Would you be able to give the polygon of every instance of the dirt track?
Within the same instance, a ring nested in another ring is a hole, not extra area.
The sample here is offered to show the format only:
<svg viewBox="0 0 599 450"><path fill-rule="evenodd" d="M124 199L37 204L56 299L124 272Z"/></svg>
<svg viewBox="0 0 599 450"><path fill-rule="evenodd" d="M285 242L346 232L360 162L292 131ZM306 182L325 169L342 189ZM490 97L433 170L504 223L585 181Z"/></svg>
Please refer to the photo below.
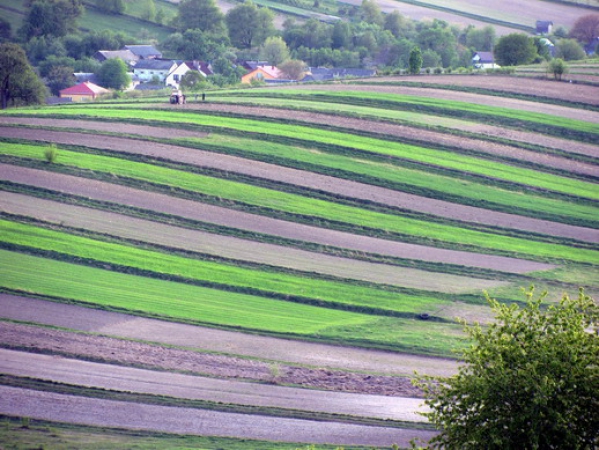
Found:
<svg viewBox="0 0 599 450"><path fill-rule="evenodd" d="M181 147L110 136L91 136L87 134L0 126L0 136L15 138L32 139L63 144L80 145L89 147L164 158L178 162L227 171L323 191L352 198L356 198L405 209L462 221L484 224L496 227L515 228L555 236L565 237L590 242L599 242L599 231L487 210L418 196L369 185L255 161L249 162L243 158ZM562 158L555 158L559 163L555 167L565 170L576 169L572 166L576 166L582 171L595 175L598 171L596 166L572 162ZM81 121L41 120L38 124L85 127L89 124ZM129 130L128 125L122 126L115 125L119 131L129 133L136 132L143 133L139 126ZM157 131L151 127L147 127L153 132Z"/></svg>

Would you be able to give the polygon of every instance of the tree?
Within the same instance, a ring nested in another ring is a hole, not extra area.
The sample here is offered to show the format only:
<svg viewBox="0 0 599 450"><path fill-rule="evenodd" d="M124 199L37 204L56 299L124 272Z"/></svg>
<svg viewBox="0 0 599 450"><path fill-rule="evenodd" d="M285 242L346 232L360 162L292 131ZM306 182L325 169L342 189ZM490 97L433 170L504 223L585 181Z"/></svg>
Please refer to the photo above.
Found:
<svg viewBox="0 0 599 450"><path fill-rule="evenodd" d="M585 45L591 43L599 34L599 14L589 14L579 18L574 24L570 32L570 37L576 39Z"/></svg>
<svg viewBox="0 0 599 450"><path fill-rule="evenodd" d="M74 70L73 67L65 66L54 66L50 71L46 79L46 84L50 90L53 95L58 96L60 91L61 90L72 86L75 84L73 74Z"/></svg>
<svg viewBox="0 0 599 450"><path fill-rule="evenodd" d="M556 58L551 61L548 65L548 73L552 73L554 77L558 81L562 79L563 74L568 73L568 67L564 61L564 60L560 58Z"/></svg>
<svg viewBox="0 0 599 450"><path fill-rule="evenodd" d="M37 36L48 36L48 35L60 37L77 30L77 19L82 15L84 8L81 0L36 0L31 4L20 28L18 32L20 36L23 40L28 40L32 37Z"/></svg>
<svg viewBox="0 0 599 450"><path fill-rule="evenodd" d="M274 14L267 8L259 8L249 0L244 3L238 5L227 12L226 17L226 21L229 32L229 36L232 44L239 48L250 48L255 45L260 45L264 42L266 38L274 34Z"/></svg>
<svg viewBox="0 0 599 450"><path fill-rule="evenodd" d="M285 42L282 38L278 37L270 37L266 39L266 40L260 52L260 58L266 60L270 65L275 66L280 64L289 59L289 51Z"/></svg>
<svg viewBox="0 0 599 450"><path fill-rule="evenodd" d="M419 74L423 62L422 53L419 47L415 47L411 50L408 63L409 67L409 72L412 74Z"/></svg>
<svg viewBox="0 0 599 450"><path fill-rule="evenodd" d="M228 43L228 38L217 35L206 33L199 29L191 29L186 31L182 34L178 33L171 34L162 44L163 48L181 56L183 58L189 60L213 60L226 51L226 47Z"/></svg>
<svg viewBox="0 0 599 450"><path fill-rule="evenodd" d="M156 8L155 1L153 0L146 0L143 6L143 10L141 16L142 19L149 21L154 21L156 17Z"/></svg>
<svg viewBox="0 0 599 450"><path fill-rule="evenodd" d="M119 15L125 13L126 7L124 0L96 0L95 4L97 8L106 13Z"/></svg>
<svg viewBox="0 0 599 450"><path fill-rule="evenodd" d="M175 19L176 28L183 32L189 29L198 29L206 33L210 33L218 35L226 35L226 29L224 16L213 0L182 0L179 4L178 9L178 13Z"/></svg>
<svg viewBox="0 0 599 450"><path fill-rule="evenodd" d="M378 4L375 0L362 0L360 8L360 14L362 21L371 24L382 26L384 22L384 17Z"/></svg>
<svg viewBox="0 0 599 450"><path fill-rule="evenodd" d="M395 10L390 13L385 15L384 24L384 29L390 31L395 38L410 36L413 32L413 24L410 20L403 16L396 10Z"/></svg>
<svg viewBox="0 0 599 450"><path fill-rule="evenodd" d="M486 26L479 30L473 27L466 33L465 40L465 45L470 48L474 49L476 51L492 51L495 44L496 39L495 28L491 26Z"/></svg>
<svg viewBox="0 0 599 450"><path fill-rule="evenodd" d="M526 35L521 33L514 33L501 37L494 49L494 55L498 64L502 66L513 66L531 63L537 55L537 51L535 46L533 40Z"/></svg>
<svg viewBox="0 0 599 450"><path fill-rule="evenodd" d="M19 45L12 43L4 43L0 45L0 96L2 109L6 109L10 101L14 105L38 104L43 102L45 95L45 87L34 72L27 59L25 52Z"/></svg>
<svg viewBox="0 0 599 450"><path fill-rule="evenodd" d="M462 351L463 363L454 377L422 377L415 383L424 389L430 412L424 414L441 430L429 443L430 448L470 450L483 448L489 450L514 449L595 449L599 443L599 364L598 305L581 290L577 299L571 300L566 294L559 304L545 308L542 304L544 294L535 299L533 287L526 292L527 299L525 307L503 304L486 297L497 319L488 326L465 325L465 331L473 342Z"/></svg>
<svg viewBox="0 0 599 450"><path fill-rule="evenodd" d="M184 74L181 80L179 85L182 90L187 91L196 92L206 88L207 84L204 77L196 70L191 70Z"/></svg>
<svg viewBox="0 0 599 450"><path fill-rule="evenodd" d="M104 87L119 90L123 89L131 83L131 80L127 70L127 66L124 61L118 58L112 58L114 59L109 59L103 62L97 75L99 80L99 84Z"/></svg>
<svg viewBox="0 0 599 450"><path fill-rule="evenodd" d="M580 60L585 58L586 54L584 50L578 42L574 39L562 39L556 43L556 57L561 58L566 61Z"/></svg>
<svg viewBox="0 0 599 450"><path fill-rule="evenodd" d="M279 65L279 69L283 72L286 77L291 80L300 80L304 74L306 70L306 66L304 62L300 60L290 59Z"/></svg>

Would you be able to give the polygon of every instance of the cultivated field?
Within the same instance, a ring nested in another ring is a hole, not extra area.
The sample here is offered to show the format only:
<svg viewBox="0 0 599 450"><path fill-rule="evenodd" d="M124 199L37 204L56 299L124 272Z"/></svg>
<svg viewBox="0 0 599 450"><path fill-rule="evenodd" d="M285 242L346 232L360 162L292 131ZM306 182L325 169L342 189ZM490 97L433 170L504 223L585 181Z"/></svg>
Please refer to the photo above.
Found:
<svg viewBox="0 0 599 450"><path fill-rule="evenodd" d="M595 298L599 290L598 214L599 88L592 85L491 76L393 77L359 82L208 92L207 101L172 106L163 98L12 110L0 112L0 312L0 343L10 351L2 361L0 413L91 426L116 427L111 411L120 410L119 426L153 431L222 436L204 448L294 448L309 443L387 448L433 432L414 415L419 394L408 382L412 373L449 374L457 367L452 350L465 345L457 317L486 323L490 318L482 290L505 302L523 302L522 287L550 290L549 303L582 287ZM171 371L178 369L193 378L179 381L210 385L214 377L223 378L216 394L200 391L193 398L172 386L147 383L152 370ZM189 426L178 416L159 425L138 414L174 414L174 408L189 408ZM64 370L46 371L47 360L27 350L63 357ZM330 401L320 402L298 388L327 389ZM9 440L21 439L9 421L5 428ZM134 366L145 371L120 372L119 365ZM267 383L252 391L250 382ZM249 443L222 437L255 439ZM21 405L8 400L22 395Z"/></svg>

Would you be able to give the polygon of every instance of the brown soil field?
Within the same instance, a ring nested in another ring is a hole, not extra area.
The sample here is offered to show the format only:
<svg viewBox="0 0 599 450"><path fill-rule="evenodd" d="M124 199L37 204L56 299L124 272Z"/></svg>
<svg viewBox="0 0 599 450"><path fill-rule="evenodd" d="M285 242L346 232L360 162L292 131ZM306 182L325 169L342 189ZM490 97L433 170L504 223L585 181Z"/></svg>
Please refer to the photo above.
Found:
<svg viewBox="0 0 599 450"><path fill-rule="evenodd" d="M279 376L306 386L315 385L322 389L341 390L389 395L418 395L417 391L405 384L405 377L412 377L415 370L423 374L446 376L452 375L458 368L455 360L367 349L336 346L313 342L307 342L176 323L18 296L0 294L0 317L27 323L36 323L86 333L61 335L53 334L53 330L32 328L19 346L44 345L37 336L46 336L52 351L61 352L72 338L75 345L67 353L96 355L100 360L111 359L114 363L123 358L121 364L128 360L143 366L160 367L160 360L168 360L167 365L185 364L185 370L214 376L250 379L268 381L261 362L268 363L268 374L272 382L272 364L280 366ZM382 376L379 387L358 387L361 376ZM118 355L93 348L93 342L104 342L108 347L120 348L125 353ZM115 337L115 342L94 341L94 337ZM355 372L357 378L345 380L342 372ZM240 364L236 372L235 366L240 358L246 362ZM298 369L309 369L306 373ZM321 369L332 374L321 373ZM171 353L168 347L175 347Z"/></svg>
<svg viewBox="0 0 599 450"><path fill-rule="evenodd" d="M576 109L552 104L545 104L516 99L454 91L441 89L380 85L375 84L370 85L352 84L349 88L346 84L293 86L292 89L323 90L329 91L334 90L389 93L390 94L407 95L465 102L503 108L508 108L538 113L550 114L550 115L595 123L599 123L599 112ZM286 88L282 85L281 89ZM599 91L595 90L596 95Z"/></svg>
<svg viewBox="0 0 599 450"><path fill-rule="evenodd" d="M509 228L513 228L551 235L571 238L589 242L599 242L599 231L491 211L417 196L359 183L255 161L248 165L247 159L180 147L109 136L95 137L85 134L35 129L0 127L0 136L15 138L33 139L43 141L84 146L164 158L168 156L169 160L218 169L286 183L341 195L352 198L357 198L400 208L463 221ZM588 168L589 174L596 174L597 168L589 164L569 164L569 160L562 158L555 158L555 163L564 170L576 165L581 171ZM37 121L38 125L54 126L61 125L66 127L75 121L62 121L50 119L46 121ZM130 135L126 125L120 125L117 129ZM78 124L80 129L86 124Z"/></svg>
<svg viewBox="0 0 599 450"><path fill-rule="evenodd" d="M439 262L491 269L513 273L523 273L550 269L551 265L505 257L441 249L374 238L304 225L222 208L156 193L137 190L113 184L26 168L0 164L0 178L13 182L40 187L57 191L174 215L240 229L302 241L372 253L410 259Z"/></svg>
<svg viewBox="0 0 599 450"><path fill-rule="evenodd" d="M599 87L581 84L562 82L558 82L548 78L527 78L512 76L476 74L472 75L440 75L387 77L369 79L367 82L412 82L438 84L453 86L491 89L501 92L506 92L552 98L560 100L570 101L599 106Z"/></svg>

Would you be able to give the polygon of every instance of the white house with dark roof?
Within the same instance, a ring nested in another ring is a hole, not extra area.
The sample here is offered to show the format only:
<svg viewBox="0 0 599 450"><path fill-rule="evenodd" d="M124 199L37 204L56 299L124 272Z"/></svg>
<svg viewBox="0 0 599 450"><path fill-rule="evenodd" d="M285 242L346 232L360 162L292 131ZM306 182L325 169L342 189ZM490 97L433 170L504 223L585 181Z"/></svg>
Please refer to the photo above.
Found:
<svg viewBox="0 0 599 450"><path fill-rule="evenodd" d="M141 60L134 66L133 71L134 75L137 76L140 82L147 82L157 78L160 82L165 84L168 76L177 69L178 65L176 61L160 59L148 59L144 60Z"/></svg>
<svg viewBox="0 0 599 450"><path fill-rule="evenodd" d="M475 52L472 58L472 64L473 68L478 69L494 69L501 67L495 63L494 57L492 52L485 52L481 51L479 52Z"/></svg>
<svg viewBox="0 0 599 450"><path fill-rule="evenodd" d="M134 66L140 58L129 50L114 50L116 51L108 50L100 50L93 55L94 59L98 60L99 62L103 62L109 59L113 59L118 58L122 60L130 66Z"/></svg>
<svg viewBox="0 0 599 450"><path fill-rule="evenodd" d="M551 34L554 23L552 21L546 20L539 20L537 21L536 22L536 34L539 35L547 35Z"/></svg>

